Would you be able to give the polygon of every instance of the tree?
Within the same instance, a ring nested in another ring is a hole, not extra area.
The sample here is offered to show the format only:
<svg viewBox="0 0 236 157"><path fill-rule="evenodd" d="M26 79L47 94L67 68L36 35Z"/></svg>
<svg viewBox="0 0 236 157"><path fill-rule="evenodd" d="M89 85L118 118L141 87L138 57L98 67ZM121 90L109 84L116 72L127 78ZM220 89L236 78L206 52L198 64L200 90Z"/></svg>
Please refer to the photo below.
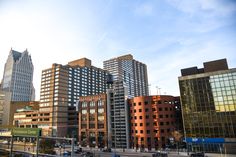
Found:
<svg viewBox="0 0 236 157"><path fill-rule="evenodd" d="M178 153L179 155L179 142L183 141L182 140L182 136L183 137L182 133L179 133L181 132L174 130L176 131L174 131L171 133L173 137L175 142L177 143L177 147Z"/></svg>
<svg viewBox="0 0 236 157"><path fill-rule="evenodd" d="M40 141L39 148L40 148L39 152L45 154L53 154L51 155L55 154L54 148L55 142L54 140L50 139L43 139Z"/></svg>

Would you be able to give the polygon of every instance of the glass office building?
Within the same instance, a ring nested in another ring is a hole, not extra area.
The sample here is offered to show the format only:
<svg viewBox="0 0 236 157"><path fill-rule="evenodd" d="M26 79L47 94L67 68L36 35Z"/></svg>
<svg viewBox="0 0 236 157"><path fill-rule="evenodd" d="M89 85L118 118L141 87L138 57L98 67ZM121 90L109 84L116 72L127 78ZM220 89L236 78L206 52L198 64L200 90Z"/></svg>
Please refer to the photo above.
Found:
<svg viewBox="0 0 236 157"><path fill-rule="evenodd" d="M196 67L189 68L181 70L182 75L179 79L179 84L180 88L182 109L185 134L186 140L189 145L189 149L193 151L198 151L219 152L225 150L229 150L226 152L230 152L234 153L236 149L236 89L236 69L228 69L227 63L225 59L221 60L204 63L204 68L200 69Z"/></svg>

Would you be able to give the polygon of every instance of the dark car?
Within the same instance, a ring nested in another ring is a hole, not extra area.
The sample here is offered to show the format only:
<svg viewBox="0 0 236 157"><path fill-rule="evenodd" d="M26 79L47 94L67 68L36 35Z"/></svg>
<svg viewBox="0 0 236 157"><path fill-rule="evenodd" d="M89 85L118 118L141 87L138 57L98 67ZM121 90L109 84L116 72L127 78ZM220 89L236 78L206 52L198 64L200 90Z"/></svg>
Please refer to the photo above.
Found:
<svg viewBox="0 0 236 157"><path fill-rule="evenodd" d="M104 152L111 152L111 148L108 148L106 149L101 150Z"/></svg>
<svg viewBox="0 0 236 157"><path fill-rule="evenodd" d="M197 153L193 153L189 156L192 157L206 157L204 153L202 152L195 152Z"/></svg>
<svg viewBox="0 0 236 157"><path fill-rule="evenodd" d="M83 157L93 157L93 153L89 152L84 152L80 155Z"/></svg>
<svg viewBox="0 0 236 157"><path fill-rule="evenodd" d="M152 157L168 157L168 156L167 152L160 152L152 154Z"/></svg>
<svg viewBox="0 0 236 157"><path fill-rule="evenodd" d="M81 153L82 152L82 148L78 148L77 150L76 148L74 152L77 154Z"/></svg>
<svg viewBox="0 0 236 157"><path fill-rule="evenodd" d="M113 152L112 157L120 157L120 155L114 153Z"/></svg>

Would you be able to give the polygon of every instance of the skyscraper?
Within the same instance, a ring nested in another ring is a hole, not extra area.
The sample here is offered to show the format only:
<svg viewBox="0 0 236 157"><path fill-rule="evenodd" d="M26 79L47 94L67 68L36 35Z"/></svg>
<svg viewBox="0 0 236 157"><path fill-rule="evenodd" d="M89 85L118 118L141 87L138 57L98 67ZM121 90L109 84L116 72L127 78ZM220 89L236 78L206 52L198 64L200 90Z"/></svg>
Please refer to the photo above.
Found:
<svg viewBox="0 0 236 157"><path fill-rule="evenodd" d="M137 96L143 96L148 95L148 84L147 69L146 65L138 61L134 60L132 54L126 55L110 59L103 62L104 71L105 70L109 71L113 76L113 87L108 90L108 112L111 114L108 118L108 137L111 139L112 143L108 142L109 146L117 148L129 148L130 144L129 115L129 109L127 103L127 99Z"/></svg>
<svg viewBox="0 0 236 157"><path fill-rule="evenodd" d="M141 96L145 96L149 95L148 92L148 82L147 69L146 65L138 61L134 60L132 55L128 53L128 55L121 56L104 61L103 64L104 70L106 70L110 72L113 76L114 81L123 81L128 90L128 96L130 97Z"/></svg>
<svg viewBox="0 0 236 157"><path fill-rule="evenodd" d="M41 85L40 100L40 112L42 115L41 121L38 126L47 130L49 135L58 136L67 136L65 135L75 136L78 132L78 111L77 113L79 98L80 96L95 95L106 92L106 79L109 74L108 72L102 69L95 67L91 65L91 60L86 58L82 58L68 63L67 65L53 64L51 68L42 71Z"/></svg>
<svg viewBox="0 0 236 157"><path fill-rule="evenodd" d="M219 152L227 149L227 153L232 152L236 153L235 149L236 145L236 69L228 69L228 67L226 59L218 60L204 63L204 68L199 69L196 67L187 68L181 70L182 75L179 79L179 84L180 88L183 120L186 140L190 150L200 151Z"/></svg>
<svg viewBox="0 0 236 157"><path fill-rule="evenodd" d="M27 49L23 52L21 53L11 49L6 63L5 62L4 75L3 73L2 87L1 85L2 90L7 91L12 93L11 100L12 101L30 101L34 100L34 96L33 77L33 71L34 69L31 57L28 52Z"/></svg>

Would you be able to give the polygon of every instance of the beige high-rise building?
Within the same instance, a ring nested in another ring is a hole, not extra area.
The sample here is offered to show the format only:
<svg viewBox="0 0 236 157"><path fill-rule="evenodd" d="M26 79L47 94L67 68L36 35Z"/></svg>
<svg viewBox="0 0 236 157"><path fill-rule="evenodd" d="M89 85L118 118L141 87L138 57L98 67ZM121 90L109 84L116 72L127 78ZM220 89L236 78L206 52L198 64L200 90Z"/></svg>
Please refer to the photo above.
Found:
<svg viewBox="0 0 236 157"><path fill-rule="evenodd" d="M78 132L78 113L77 111L79 96L95 95L106 92L106 79L109 74L108 72L102 69L92 66L91 62L92 61L86 58L82 58L77 60L69 62L67 65L53 64L51 68L46 69L42 71L41 85L40 100L40 113L44 112L43 113L47 115L47 121L42 121L38 126L38 127L48 131L48 134L54 136L72 136L76 137Z"/></svg>

